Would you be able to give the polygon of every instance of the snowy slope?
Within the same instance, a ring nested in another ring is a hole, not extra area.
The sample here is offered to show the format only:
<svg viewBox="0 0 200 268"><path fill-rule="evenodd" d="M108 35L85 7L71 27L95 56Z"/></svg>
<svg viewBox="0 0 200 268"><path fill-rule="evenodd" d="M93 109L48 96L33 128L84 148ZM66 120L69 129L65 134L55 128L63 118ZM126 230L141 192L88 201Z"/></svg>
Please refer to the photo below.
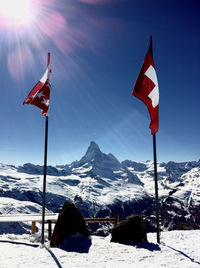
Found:
<svg viewBox="0 0 200 268"><path fill-rule="evenodd" d="M200 266L200 250L199 246L200 238L200 233L199 229L194 231L179 231L163 232L161 236L161 245L156 244L156 237L154 233L148 233L148 243L133 246L114 243L110 243L110 236L102 237L92 236L92 244L88 253L68 252L58 248L50 248L47 242L44 247L41 247L38 242L36 236L24 235L0 235L0 268L14 267L17 268L37 267L41 268L46 267L61 267L66 268L79 267L84 268L93 267L97 268L101 267L110 268L114 267L121 268L136 267L147 268L145 267L154 268L166 267L175 268L194 268Z"/></svg>
<svg viewBox="0 0 200 268"><path fill-rule="evenodd" d="M84 217L109 217L119 213L121 219L132 213L142 214L147 224L148 231L155 231L154 184L154 179L153 162L138 163L133 161L127 160L120 163L112 154L103 154L95 142L91 142L85 155L79 160L63 166L48 167L46 205L48 211L58 212L65 201L73 201ZM189 229L200 228L199 207L200 209L200 188L199 184L200 172L200 161L196 161L183 163L158 163L158 178L160 207L162 219L162 229L169 230L180 228ZM29 163L19 167L0 164L0 214L35 213L41 211L43 174L43 167ZM97 230L100 226L92 225L93 231ZM100 234L105 233L105 229L94 232Z"/></svg>

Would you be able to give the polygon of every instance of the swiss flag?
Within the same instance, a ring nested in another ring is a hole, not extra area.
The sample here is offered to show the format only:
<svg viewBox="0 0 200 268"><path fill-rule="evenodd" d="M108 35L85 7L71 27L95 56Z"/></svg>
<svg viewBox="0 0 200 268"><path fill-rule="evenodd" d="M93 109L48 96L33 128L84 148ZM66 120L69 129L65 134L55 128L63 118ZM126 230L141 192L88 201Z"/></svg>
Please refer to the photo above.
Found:
<svg viewBox="0 0 200 268"><path fill-rule="evenodd" d="M40 108L43 116L46 116L48 112L49 108L50 90L50 80L51 68L49 64L44 74L40 80L34 87L31 91L28 96L23 103L24 104L31 104L36 106Z"/></svg>
<svg viewBox="0 0 200 268"><path fill-rule="evenodd" d="M145 103L148 109L149 113L150 114L151 122L149 126L151 130L151 135L155 134L158 130L158 118L159 96L159 90L156 72L151 51L151 46L148 51L138 77L135 84L132 94L138 98Z"/></svg>

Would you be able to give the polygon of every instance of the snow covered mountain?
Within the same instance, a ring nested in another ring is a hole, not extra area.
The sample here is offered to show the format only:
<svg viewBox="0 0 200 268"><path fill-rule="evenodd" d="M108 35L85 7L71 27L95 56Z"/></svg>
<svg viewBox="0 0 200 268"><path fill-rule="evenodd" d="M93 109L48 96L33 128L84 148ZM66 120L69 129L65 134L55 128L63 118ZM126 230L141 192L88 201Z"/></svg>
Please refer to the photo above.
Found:
<svg viewBox="0 0 200 268"><path fill-rule="evenodd" d="M146 222L148 231L155 231L154 182L154 177L153 162L148 162L140 163L128 160L120 162L111 154L102 153L98 146L95 142L91 142L86 154L79 160L63 166L48 166L47 171L47 183L46 206L48 211L58 212L65 201L73 201L84 217L109 217L119 213L121 219L132 213L136 213L142 215ZM200 161L177 163L173 162L163 163L158 163L158 175L159 195L162 229L170 230L179 228L186 229L191 229L200 228L200 216L199 212L200 206ZM28 163L18 167L9 165L0 164L0 214L39 213L41 208L42 199L43 167L41 166ZM91 228L98 234L102 234L106 231L94 223Z"/></svg>

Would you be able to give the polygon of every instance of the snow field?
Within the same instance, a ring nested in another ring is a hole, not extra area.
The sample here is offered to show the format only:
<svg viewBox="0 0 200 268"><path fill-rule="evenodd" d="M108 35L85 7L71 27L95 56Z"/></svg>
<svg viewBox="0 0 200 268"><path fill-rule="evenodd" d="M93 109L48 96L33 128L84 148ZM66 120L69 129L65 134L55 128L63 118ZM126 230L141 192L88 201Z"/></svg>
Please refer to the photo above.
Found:
<svg viewBox="0 0 200 268"><path fill-rule="evenodd" d="M57 267L69 268L73 267L76 268L80 267L84 268L97 267L102 268L125 267L144 267L157 268L161 267L178 268L187 268L200 267L200 230L196 230L192 231L179 231L163 232L161 235L161 243L159 246L156 242L156 233L149 233L148 238L149 242L141 245L124 245L110 242L110 236L102 237L92 236L92 244L88 253L67 252L58 248L49 248L49 244L47 241L43 248L38 241L38 235L33 236L27 235L11 235L6 234L0 236L0 268L15 267L25 268L39 267L37 268L50 267L52 268Z"/></svg>

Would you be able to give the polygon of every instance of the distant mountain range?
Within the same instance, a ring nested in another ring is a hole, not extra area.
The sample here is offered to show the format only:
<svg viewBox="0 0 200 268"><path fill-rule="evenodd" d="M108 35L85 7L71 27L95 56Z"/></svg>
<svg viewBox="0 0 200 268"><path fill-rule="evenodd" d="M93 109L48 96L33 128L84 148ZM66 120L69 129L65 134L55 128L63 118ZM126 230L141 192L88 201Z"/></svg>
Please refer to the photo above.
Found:
<svg viewBox="0 0 200 268"><path fill-rule="evenodd" d="M72 201L82 213L84 217L109 217L119 213L121 219L133 213L140 214L145 219L148 231L155 231L154 173L153 163L148 161L143 163L140 163L128 160L121 162L113 155L103 153L95 142L91 142L86 153L79 161L75 161L70 164L55 166L48 166L47 171L47 185L46 206L48 211L58 212L65 201ZM190 161L192 162L177 163L173 162L163 163L158 163L158 177L161 224L163 230L181 229L195 229L200 228L200 161ZM0 214L25 213L41 213L43 172L43 166L35 165L28 163L22 166L18 166L0 164ZM94 233L103 235L107 233L109 229L109 225L102 225L94 224L90 227ZM27 225L21 225L12 232L21 232L26 231ZM4 228L0 228L0 233Z"/></svg>

